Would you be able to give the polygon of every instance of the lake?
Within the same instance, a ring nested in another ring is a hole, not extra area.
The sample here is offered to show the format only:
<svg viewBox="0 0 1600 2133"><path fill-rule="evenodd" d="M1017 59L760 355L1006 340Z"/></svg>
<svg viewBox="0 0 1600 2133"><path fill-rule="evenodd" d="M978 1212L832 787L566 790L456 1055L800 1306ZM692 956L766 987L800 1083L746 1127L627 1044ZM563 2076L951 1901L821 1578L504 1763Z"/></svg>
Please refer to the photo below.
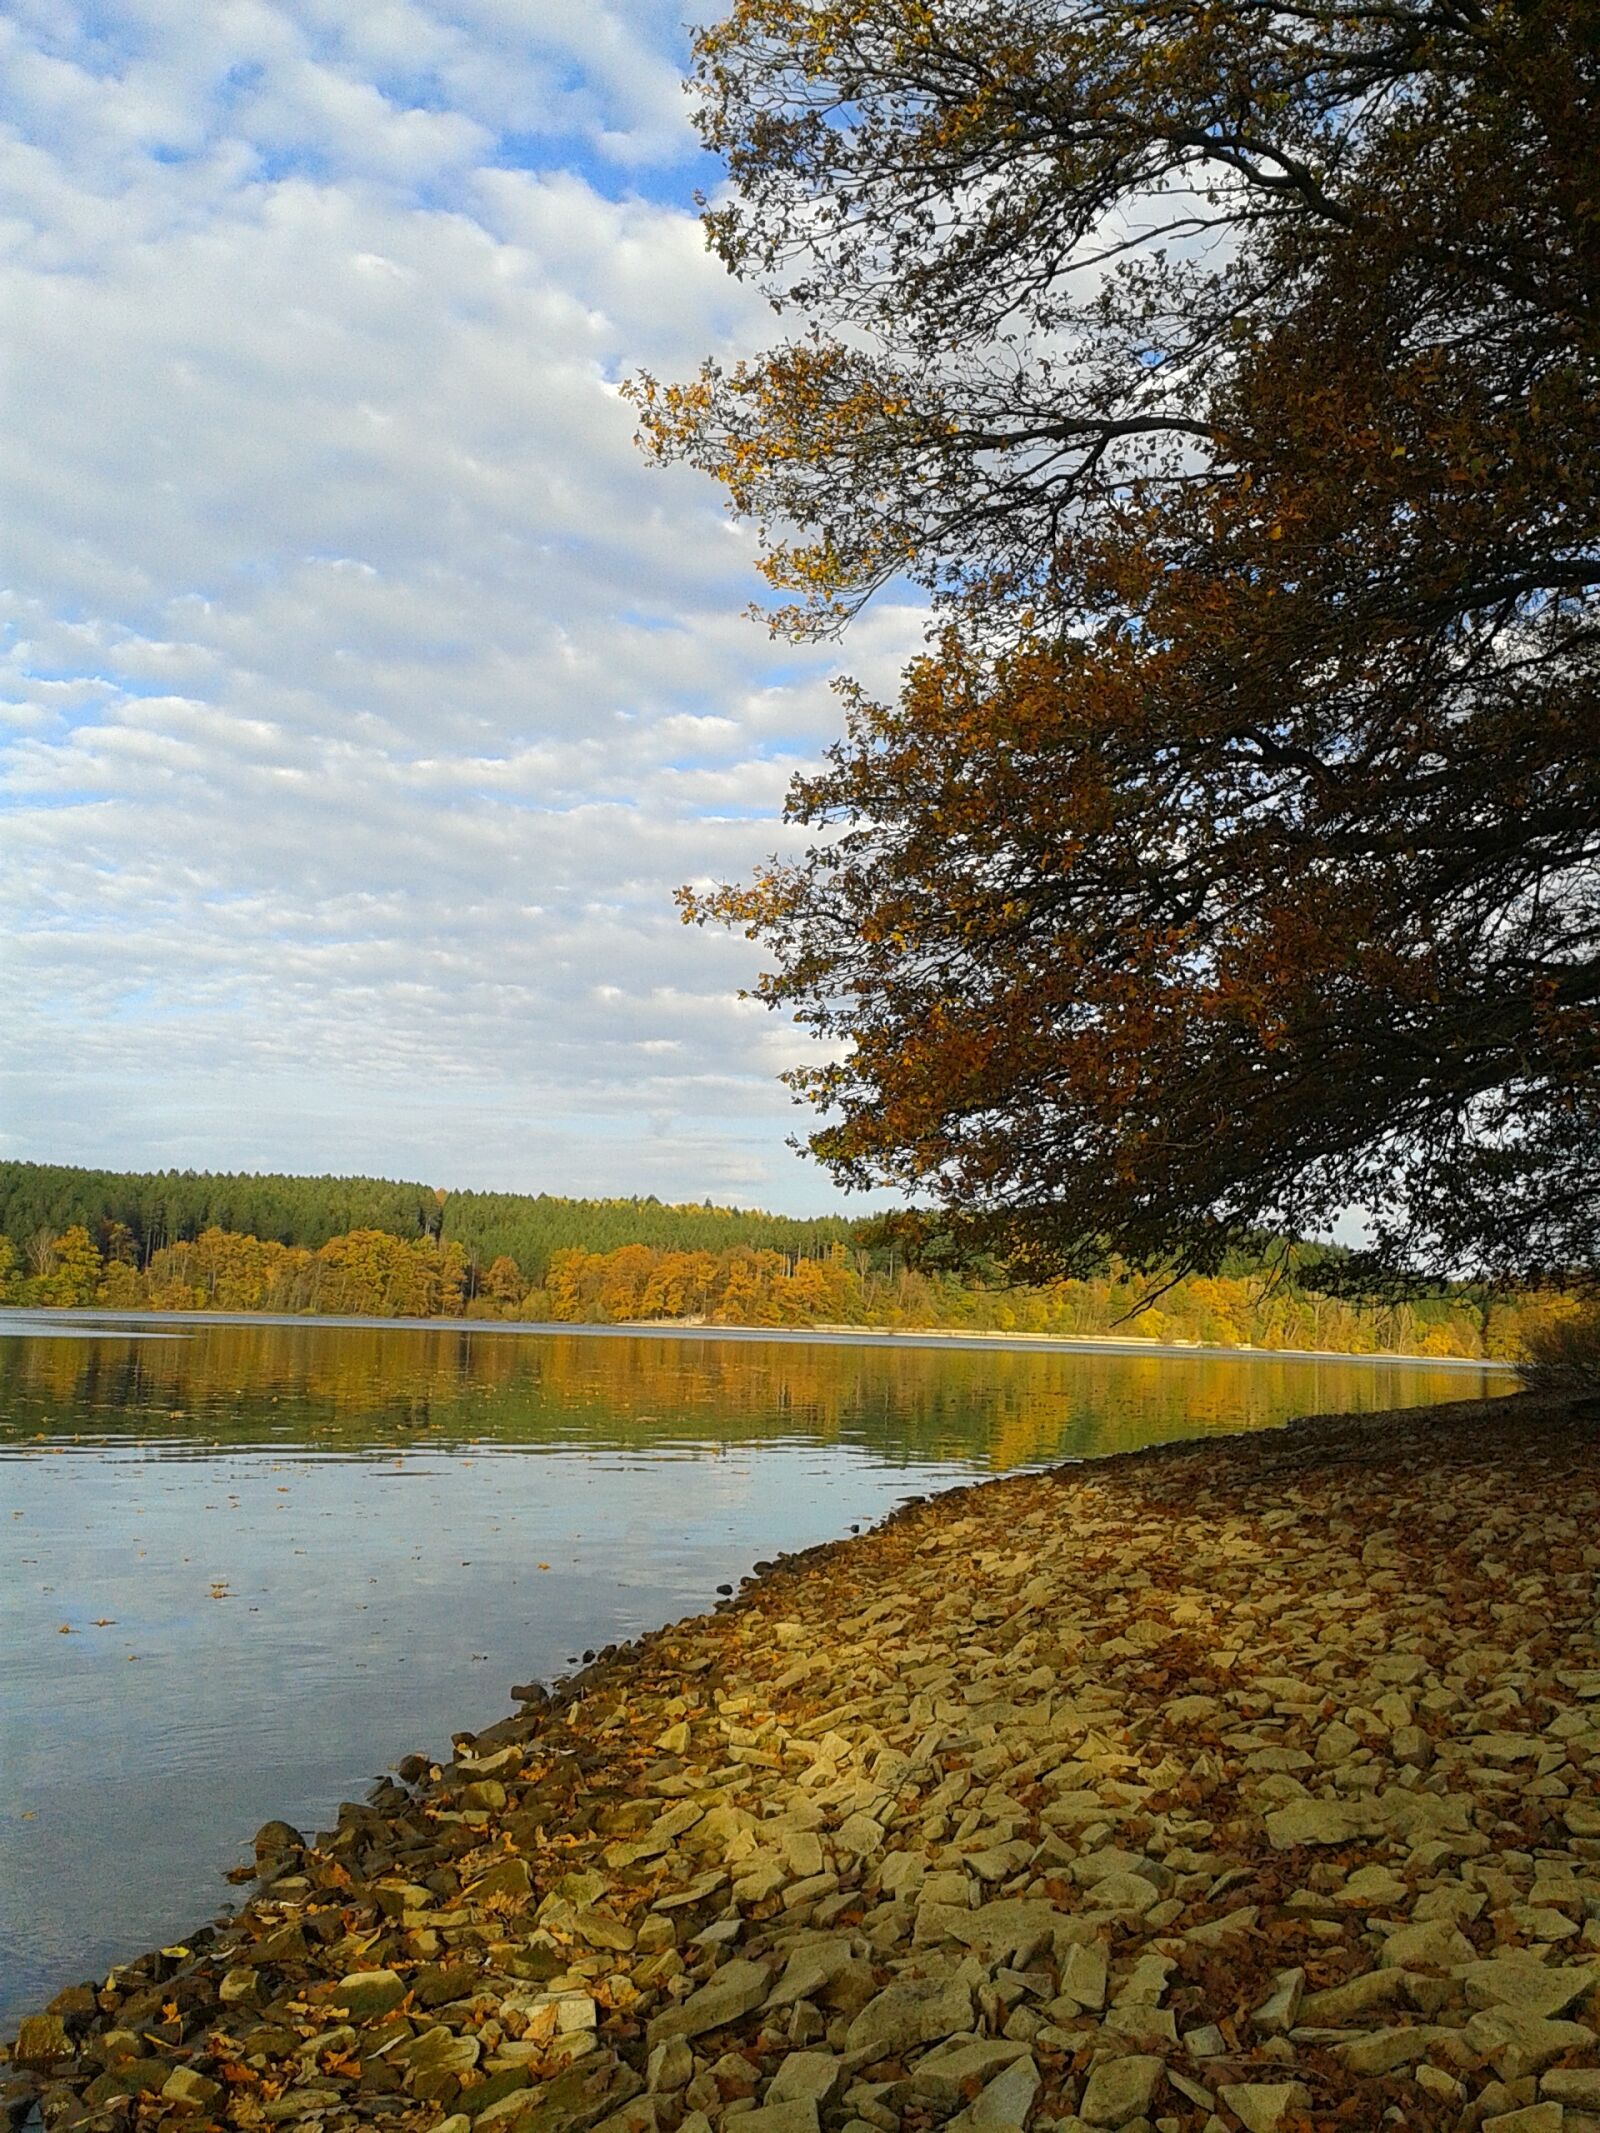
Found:
<svg viewBox="0 0 1600 2133"><path fill-rule="evenodd" d="M1513 1390L1510 1376L1425 1366L763 1337L731 1339L199 1320L98 1326L5 1313L0 1334L0 2033L58 1989L200 1924L230 1896L220 1878L271 1816L316 1828L409 1750L447 1751L451 1732L504 1717L511 1683L560 1678L589 1651L711 1604L759 1559L842 1535L911 1496L995 1473L1339 1409L1373 1409Z"/></svg>

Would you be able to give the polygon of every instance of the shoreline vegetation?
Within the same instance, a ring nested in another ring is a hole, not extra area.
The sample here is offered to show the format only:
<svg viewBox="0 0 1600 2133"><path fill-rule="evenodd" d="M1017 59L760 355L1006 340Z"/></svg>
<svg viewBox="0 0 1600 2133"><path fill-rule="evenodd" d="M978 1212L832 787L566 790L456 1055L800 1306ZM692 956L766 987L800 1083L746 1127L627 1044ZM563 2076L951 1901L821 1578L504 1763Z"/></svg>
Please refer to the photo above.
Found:
<svg viewBox="0 0 1600 2133"><path fill-rule="evenodd" d="M954 1337L1127 1341L1133 1345L1519 1363L1542 1330L1580 1307L1564 1295L1498 1299L1489 1304L1452 1295L1394 1303L1353 1302L1251 1273L1184 1277L1141 1311L1148 1283L1113 1265L1102 1278L998 1289L908 1268L880 1269L839 1243L818 1258L744 1245L713 1253L628 1244L602 1254L571 1246L552 1252L537 1283L507 1253L480 1267L456 1244L367 1229L333 1237L316 1249L212 1229L138 1259L102 1250L84 1227L35 1242L30 1273L0 1235L0 1306L414 1320L565 1325L897 1332Z"/></svg>
<svg viewBox="0 0 1600 2133"><path fill-rule="evenodd" d="M1098 1277L1010 1287L908 1265L894 1235L875 1221L805 1220L707 1204L671 1205L651 1199L574 1200L547 1195L456 1193L387 1180L189 1173L118 1173L0 1161L0 1305L602 1325L646 1323L1132 1340L1141 1345L1521 1362L1582 1307L1576 1298L1550 1291L1516 1296L1450 1286L1400 1302L1359 1301L1328 1293L1310 1277L1337 1249L1297 1244L1277 1268L1267 1248L1170 1284L1144 1309L1153 1283L1112 1258Z"/></svg>
<svg viewBox="0 0 1600 2133"><path fill-rule="evenodd" d="M62 1993L19 2027L0 2107L57 2128L225 2126L448 2133L1055 2133L1300 2133L1300 2128L1483 2127L1495 2133L1596 2133L1600 2126L1600 1544L1600 1444L1592 1409L1526 1394L1512 1400L1340 1417L967 1486L905 1505L874 1531L773 1563L715 1609L603 1654L567 1682L514 1689L515 1715L456 1741L452 1760L411 1755L317 1839L273 1823L256 1835L255 1891L238 1914Z"/></svg>
<svg viewBox="0 0 1600 2133"><path fill-rule="evenodd" d="M190 1308L59 1307L42 1313L34 1306L0 1305L0 1334L9 1318L22 1321L25 1333L139 1320L155 1325L298 1326L351 1329L439 1331L454 1328L485 1333L726 1340L770 1340L878 1346L951 1347L1018 1353L1058 1351L1205 1360L1237 1358L1287 1362L1425 1366L1433 1369L1517 1375L1517 1365L1505 1359L1385 1350L1259 1348L1247 1343L1210 1345L1191 1340L1162 1340L1128 1331L1099 1334L1022 1333L995 1327L880 1326L823 1322L807 1325L760 1325L698 1319L644 1319L599 1323L472 1316L392 1317Z"/></svg>

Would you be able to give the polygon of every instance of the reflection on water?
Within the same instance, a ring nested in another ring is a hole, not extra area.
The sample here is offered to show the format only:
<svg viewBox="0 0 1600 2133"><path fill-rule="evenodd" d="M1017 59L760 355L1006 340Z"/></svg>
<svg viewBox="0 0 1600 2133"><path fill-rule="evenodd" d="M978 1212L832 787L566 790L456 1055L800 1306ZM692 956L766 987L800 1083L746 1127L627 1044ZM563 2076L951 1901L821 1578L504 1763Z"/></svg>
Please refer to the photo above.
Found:
<svg viewBox="0 0 1600 2133"><path fill-rule="evenodd" d="M224 1893L215 1878L269 1815L315 1824L398 1755L502 1715L510 1682L564 1673L582 1652L695 1608L760 1558L875 1520L901 1497L989 1472L1214 1431L1274 1425L1294 1413L1460 1398L1510 1382L1417 1367L1083 1354L481 1334L465 1327L417 1329L201 1324L168 1340L76 1331L0 1340L0 1473L5 1561L0 1591L0 2027L59 1986L197 1923Z"/></svg>

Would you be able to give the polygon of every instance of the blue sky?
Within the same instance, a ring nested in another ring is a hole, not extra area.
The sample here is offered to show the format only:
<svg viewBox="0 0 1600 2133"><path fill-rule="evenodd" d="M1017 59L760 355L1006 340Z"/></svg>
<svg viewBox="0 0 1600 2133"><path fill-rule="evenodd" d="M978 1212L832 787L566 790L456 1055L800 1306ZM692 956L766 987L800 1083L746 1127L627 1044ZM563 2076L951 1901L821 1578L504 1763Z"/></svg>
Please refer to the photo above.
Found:
<svg viewBox="0 0 1600 2133"><path fill-rule="evenodd" d="M718 180L689 127L680 4L499 0L130 0L125 6L10 0L0 26L0 307L7 320L0 713L7 1000L0 1151L96 1164L380 1171L450 1184L728 1198L806 1211L835 1201L829 1182L784 1145L802 1121L775 1076L800 1053L796 1035L736 996L758 966L750 944L680 927L669 894L679 880L737 876L776 844L783 785L836 729L835 667L886 689L918 638L917 612L891 602L864 616L841 651L795 651L747 620L753 541L700 476L643 465L617 382L640 364L671 375L764 341L772 315L706 256L690 197Z"/></svg>

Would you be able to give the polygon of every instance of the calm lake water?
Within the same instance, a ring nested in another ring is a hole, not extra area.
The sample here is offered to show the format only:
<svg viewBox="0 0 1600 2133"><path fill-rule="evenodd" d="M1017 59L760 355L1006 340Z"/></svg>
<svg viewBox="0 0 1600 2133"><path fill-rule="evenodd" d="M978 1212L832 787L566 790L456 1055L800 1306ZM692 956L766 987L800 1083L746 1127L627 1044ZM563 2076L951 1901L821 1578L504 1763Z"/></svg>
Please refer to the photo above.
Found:
<svg viewBox="0 0 1600 2133"><path fill-rule="evenodd" d="M1508 1377L1425 1367L763 1340L611 1338L440 1328L196 1322L136 1330L0 1318L0 1868L0 2032L58 1988L195 1927L230 1895L219 1878L269 1816L316 1828L402 1754L506 1715L510 1683L560 1677L587 1651L709 1605L758 1560L872 1523L904 1497L1001 1471L1284 1420L1297 1413L1429 1402L1512 1389Z"/></svg>

